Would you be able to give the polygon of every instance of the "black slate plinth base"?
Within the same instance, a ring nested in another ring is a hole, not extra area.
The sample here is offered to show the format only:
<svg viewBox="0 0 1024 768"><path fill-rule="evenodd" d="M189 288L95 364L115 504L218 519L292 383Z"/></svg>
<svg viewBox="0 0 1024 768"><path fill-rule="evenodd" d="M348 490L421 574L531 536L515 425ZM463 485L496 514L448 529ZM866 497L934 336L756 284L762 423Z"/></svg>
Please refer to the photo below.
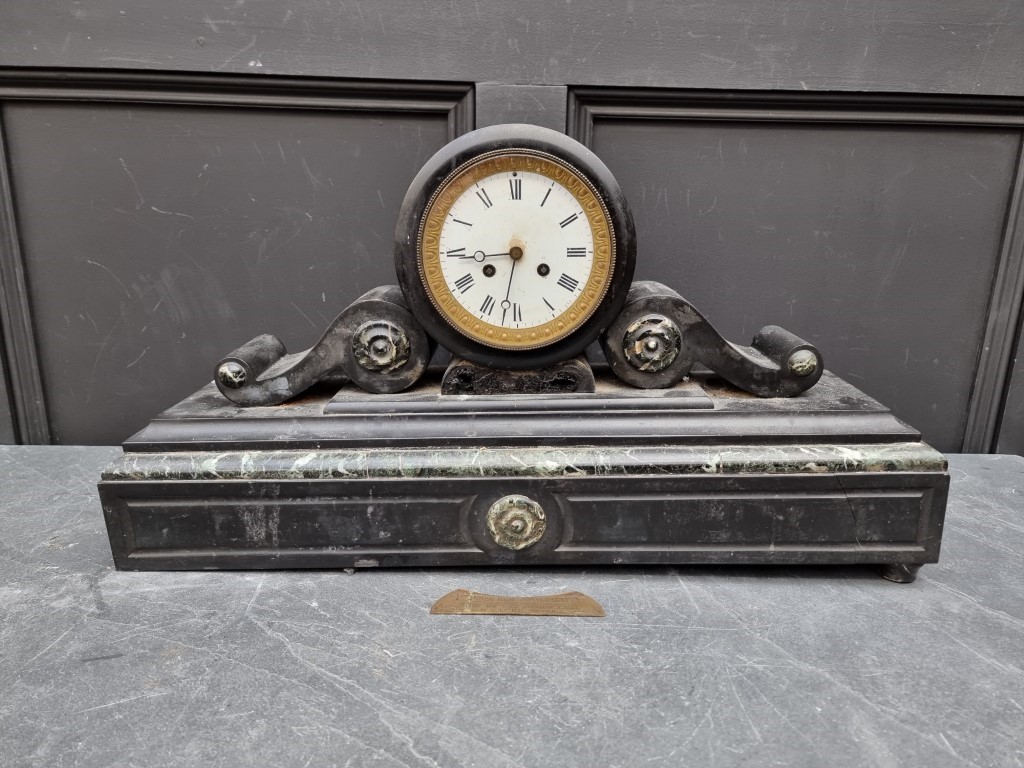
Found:
<svg viewBox="0 0 1024 768"><path fill-rule="evenodd" d="M593 395L441 396L437 376L405 395L364 395L350 389L318 393L282 406L244 409L227 404L211 385L163 414L125 444L124 458L107 469L99 486L115 562L120 569L298 568L507 564L858 563L900 567L886 572L910 575L920 564L937 561L948 485L945 459L885 408L828 373L816 387L796 398L766 400L745 395L715 380L689 381L667 391L641 393L600 375ZM487 513L500 497L526 495L543 508L544 534L528 548L513 551L498 544L487 524Z"/></svg>

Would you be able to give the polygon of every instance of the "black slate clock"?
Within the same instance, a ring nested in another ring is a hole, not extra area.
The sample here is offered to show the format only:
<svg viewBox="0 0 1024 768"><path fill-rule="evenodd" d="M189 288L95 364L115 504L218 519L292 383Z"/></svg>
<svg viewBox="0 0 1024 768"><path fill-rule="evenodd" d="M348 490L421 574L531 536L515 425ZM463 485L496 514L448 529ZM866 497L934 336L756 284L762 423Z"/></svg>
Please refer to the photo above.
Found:
<svg viewBox="0 0 1024 768"><path fill-rule="evenodd" d="M438 152L415 178L401 209L395 255L400 284L375 287L340 312L310 349L290 355L272 334L259 335L218 362L214 377L223 399L209 387L164 413L126 444L125 461L109 470L99 488L118 568L204 568L351 567L510 564L875 563L891 581L912 581L919 565L937 560L948 480L944 458L878 404L832 375L818 391L807 392L826 373L815 345L776 325L762 327L747 347L727 341L694 305L663 283L632 280L636 243L630 212L610 171L585 148L560 134L530 126L508 124L469 133ZM578 353L599 336L608 366L591 367ZM457 355L443 373L428 367L437 341ZM692 370L700 362L720 379Z"/></svg>
<svg viewBox="0 0 1024 768"><path fill-rule="evenodd" d="M441 379L441 395L595 393L595 372L581 352L598 338L611 371L620 381L639 389L672 389L700 362L732 384L761 397L793 397L815 385L825 368L816 347L781 327L764 326L747 347L727 341L691 302L660 282L632 282L637 247L633 218L621 189L606 165L584 146L558 132L536 126L513 124L486 127L462 136L439 150L415 176L403 201L396 226L395 261L398 285L376 287L342 310L313 347L289 357L279 339L264 333L222 359L214 371L218 388L229 400L244 406L283 403L319 381L343 376L365 391L388 395L414 387L426 373L437 343L455 355Z"/></svg>
<svg viewBox="0 0 1024 768"><path fill-rule="evenodd" d="M395 260L398 280L409 307L429 335L456 355L486 366L511 369L544 368L577 355L615 319L623 307L633 276L636 251L635 225L621 189L606 165L583 145L555 131L535 126L512 124L478 129L452 142L435 154L414 178L401 207L396 230Z"/></svg>

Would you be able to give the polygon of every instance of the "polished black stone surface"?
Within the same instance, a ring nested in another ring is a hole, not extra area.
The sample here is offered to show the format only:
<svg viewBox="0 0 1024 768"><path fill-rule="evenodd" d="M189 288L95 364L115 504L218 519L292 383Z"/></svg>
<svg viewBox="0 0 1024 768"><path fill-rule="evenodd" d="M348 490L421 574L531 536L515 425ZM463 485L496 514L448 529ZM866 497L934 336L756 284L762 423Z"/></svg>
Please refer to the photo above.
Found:
<svg viewBox="0 0 1024 768"><path fill-rule="evenodd" d="M116 564L127 570L520 565L847 563L918 566L938 558L948 481L945 458L922 441L916 431L852 385L827 372L814 388L789 398L759 398L703 374L660 391L627 387L606 371L598 372L593 393L517 395L445 395L435 375L403 394L381 395L324 388L278 406L239 408L209 385L155 417L146 428L125 442L123 458L106 469L99 487ZM497 546L487 522L491 507L510 494L526 495L546 511L547 533L527 549L513 551Z"/></svg>
<svg viewBox="0 0 1024 768"><path fill-rule="evenodd" d="M941 560L907 586L880 580L871 567L642 567L182 573L114 571L95 485L101 469L121 454L117 448L0 447L0 764L18 766L420 766L855 765L1016 766L1024 752L1024 458L1005 456L951 456L952 483ZM457 587L516 596L578 590L597 598L608 614L602 619L431 616L430 603Z"/></svg>
<svg viewBox="0 0 1024 768"><path fill-rule="evenodd" d="M442 396L440 371L430 371L418 385L395 395L369 395L353 385L314 388L297 398L277 406L240 407L224 398L212 383L155 416L146 428L124 441L125 451L153 452L323 448L435 448L441 446L544 446L757 443L875 443L920 441L920 432L897 419L889 409L828 371L812 389L790 398L760 398L737 389L717 378L700 375L663 390L641 390L623 384L603 368L597 372L595 394L486 395Z"/></svg>

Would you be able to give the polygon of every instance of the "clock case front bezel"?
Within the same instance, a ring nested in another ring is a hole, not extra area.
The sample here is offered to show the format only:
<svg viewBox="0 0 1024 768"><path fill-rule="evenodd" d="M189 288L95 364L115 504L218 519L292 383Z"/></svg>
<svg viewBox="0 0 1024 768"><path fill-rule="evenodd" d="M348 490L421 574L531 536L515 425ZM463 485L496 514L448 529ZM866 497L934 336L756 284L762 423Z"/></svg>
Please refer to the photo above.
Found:
<svg viewBox="0 0 1024 768"><path fill-rule="evenodd" d="M586 147L561 133L537 126L512 124L479 129L456 139L433 156L413 179L400 210L396 232L395 263L398 280L411 311L434 340L454 354L482 365L495 368L520 369L547 367L578 355L614 320L623 307L632 281L635 266L636 238L632 216L621 189L608 168ZM609 213L615 247L615 262L607 292L592 315L573 333L546 346L528 350L512 350L495 348L466 337L450 324L433 304L422 281L419 266L419 229L431 198L444 181L458 168L488 152L524 150L548 154L572 167L591 184Z"/></svg>

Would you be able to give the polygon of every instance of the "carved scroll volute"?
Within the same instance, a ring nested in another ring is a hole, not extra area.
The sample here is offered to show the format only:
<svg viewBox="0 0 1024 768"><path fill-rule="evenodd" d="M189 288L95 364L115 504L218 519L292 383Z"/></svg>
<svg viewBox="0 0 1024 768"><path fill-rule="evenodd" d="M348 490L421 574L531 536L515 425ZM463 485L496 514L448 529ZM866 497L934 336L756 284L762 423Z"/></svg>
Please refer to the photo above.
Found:
<svg viewBox="0 0 1024 768"><path fill-rule="evenodd" d="M240 406L277 405L297 396L318 382L329 378L341 383L349 379L368 392L391 393L401 391L413 385L424 374L435 346L407 309L398 286L383 286L369 291L341 312L314 346L302 352L288 355L281 340L269 334L258 336L218 362L214 374L215 383L223 395Z"/></svg>
<svg viewBox="0 0 1024 768"><path fill-rule="evenodd" d="M761 397L791 397L807 390L821 378L824 366L820 352L812 345L778 326L766 326L757 333L749 348L728 342L693 305L670 288L655 282L635 282L631 288L624 309L602 337L603 349L613 372L624 382L640 388L664 388L672 386L688 375L695 363L701 363L737 387Z"/></svg>

